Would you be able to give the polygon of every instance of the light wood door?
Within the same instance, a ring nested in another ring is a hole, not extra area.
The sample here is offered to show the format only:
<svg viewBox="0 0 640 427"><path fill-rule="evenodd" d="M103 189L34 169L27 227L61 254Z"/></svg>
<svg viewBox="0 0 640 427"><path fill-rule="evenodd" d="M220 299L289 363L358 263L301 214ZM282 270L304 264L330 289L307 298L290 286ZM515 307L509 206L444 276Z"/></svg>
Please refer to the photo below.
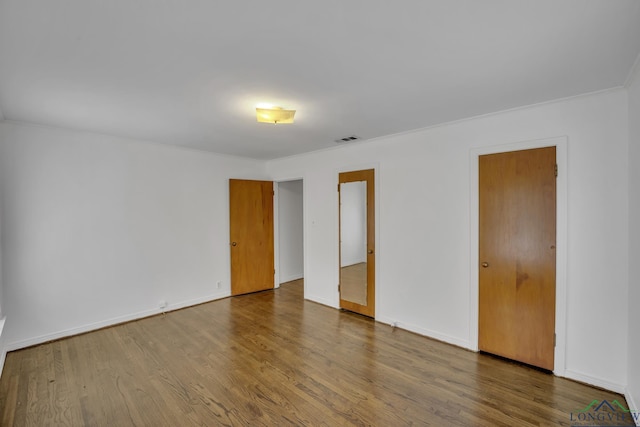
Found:
<svg viewBox="0 0 640 427"><path fill-rule="evenodd" d="M230 203L231 291L232 295L244 294L274 288L274 241L273 218L273 181L256 181L231 179L229 183Z"/></svg>
<svg viewBox="0 0 640 427"><path fill-rule="evenodd" d="M556 265L556 156L555 147L544 148L480 156L479 163L479 261L479 349L484 351L546 369L552 370L554 365L555 299L556 293L555 275Z"/></svg>
<svg viewBox="0 0 640 427"><path fill-rule="evenodd" d="M341 219L339 228L340 236L340 307L370 317L375 317L375 202L374 169L364 170L340 173L338 189L339 193L339 210L340 218L343 218L341 208L343 201L343 194L340 190L343 184L358 183L364 183L364 205L365 215L364 234L366 235L363 258L364 262L343 267L343 257L342 242L346 226ZM351 288L347 296L347 286ZM361 285L364 289L357 289Z"/></svg>

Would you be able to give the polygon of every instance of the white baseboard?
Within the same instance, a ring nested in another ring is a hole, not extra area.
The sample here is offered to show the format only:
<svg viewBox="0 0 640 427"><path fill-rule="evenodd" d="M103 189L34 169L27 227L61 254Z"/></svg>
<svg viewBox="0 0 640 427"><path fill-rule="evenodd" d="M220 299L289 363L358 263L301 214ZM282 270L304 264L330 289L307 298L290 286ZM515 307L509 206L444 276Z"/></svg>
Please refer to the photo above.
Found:
<svg viewBox="0 0 640 427"><path fill-rule="evenodd" d="M634 419L636 426L640 426L640 409L627 387L627 389L624 394L626 400L628 405L628 409L630 410L634 417Z"/></svg>
<svg viewBox="0 0 640 427"><path fill-rule="evenodd" d="M600 388L622 394L626 393L625 392L626 386L622 384L616 383L596 377L586 374L568 369L564 371L565 373L564 377L595 386Z"/></svg>
<svg viewBox="0 0 640 427"><path fill-rule="evenodd" d="M2 374L6 358L7 352L6 348L1 348L0 351L0 376L1 378Z"/></svg>
<svg viewBox="0 0 640 427"><path fill-rule="evenodd" d="M6 346L4 345L4 341L3 334L6 317L3 317L0 321L0 377L1 377L3 370L7 352Z"/></svg>
<svg viewBox="0 0 640 427"><path fill-rule="evenodd" d="M291 274L287 276L281 276L279 282L280 280L280 284L296 280L302 279L303 277L303 273L297 273L295 274Z"/></svg>
<svg viewBox="0 0 640 427"><path fill-rule="evenodd" d="M376 317L376 321L383 323L405 330L430 338L473 351L473 349L469 341L431 330L420 327L412 324L401 322L385 317Z"/></svg>
<svg viewBox="0 0 640 427"><path fill-rule="evenodd" d="M195 305L212 301L227 297L231 294L227 291L185 301L171 304L164 309L156 308L92 323L47 334L42 335L24 340L8 343L5 347L5 352L17 350L55 340L96 330L107 327L159 314L164 312L168 312Z"/></svg>
<svg viewBox="0 0 640 427"><path fill-rule="evenodd" d="M341 268L342 267L347 267L359 264L366 263L367 260L366 257L365 258L351 259L346 259L342 260Z"/></svg>
<svg viewBox="0 0 640 427"><path fill-rule="evenodd" d="M336 305L336 303L332 301L322 298L316 297L312 295L306 295L303 297L307 300L336 309L339 309L339 305Z"/></svg>

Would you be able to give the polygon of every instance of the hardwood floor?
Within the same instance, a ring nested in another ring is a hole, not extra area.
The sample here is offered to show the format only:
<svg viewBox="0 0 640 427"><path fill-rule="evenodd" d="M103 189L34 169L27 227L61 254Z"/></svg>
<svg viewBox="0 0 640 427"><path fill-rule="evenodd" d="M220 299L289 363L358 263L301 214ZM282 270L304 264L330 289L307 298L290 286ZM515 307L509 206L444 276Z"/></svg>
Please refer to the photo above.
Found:
<svg viewBox="0 0 640 427"><path fill-rule="evenodd" d="M622 396L576 383L521 365L482 354L478 354L384 325L363 317L302 300L301 281L284 284L280 289L225 299L10 353L0 383L0 421L2 426L40 426L59 425L86 426L293 425L360 425L397 426L401 425L470 426L579 425L594 410L578 413L595 400L626 404ZM606 413L620 416L622 411Z"/></svg>

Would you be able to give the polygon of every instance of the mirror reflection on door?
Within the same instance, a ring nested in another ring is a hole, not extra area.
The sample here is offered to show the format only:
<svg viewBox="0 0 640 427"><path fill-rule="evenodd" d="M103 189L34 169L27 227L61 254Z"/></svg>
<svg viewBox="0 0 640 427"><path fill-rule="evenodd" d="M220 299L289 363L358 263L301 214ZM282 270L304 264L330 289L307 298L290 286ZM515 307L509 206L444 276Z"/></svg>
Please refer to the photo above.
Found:
<svg viewBox="0 0 640 427"><path fill-rule="evenodd" d="M340 183L340 268L341 299L364 306L367 306L367 181L362 181Z"/></svg>

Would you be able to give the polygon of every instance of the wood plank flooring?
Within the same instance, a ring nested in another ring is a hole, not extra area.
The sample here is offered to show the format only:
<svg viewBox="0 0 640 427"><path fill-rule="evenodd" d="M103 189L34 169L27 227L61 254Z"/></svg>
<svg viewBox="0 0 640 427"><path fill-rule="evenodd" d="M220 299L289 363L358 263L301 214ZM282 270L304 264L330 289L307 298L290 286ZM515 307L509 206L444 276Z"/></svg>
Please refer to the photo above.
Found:
<svg viewBox="0 0 640 427"><path fill-rule="evenodd" d="M337 425L376 426L426 425L488 426L579 425L589 411L577 413L595 400L627 404L620 395L596 389L488 355L478 354L384 325L358 315L340 311L303 300L301 281L284 284L280 289L221 300L10 353L0 383L0 422L2 426L212 426ZM633 425L628 414L625 420L615 425Z"/></svg>

